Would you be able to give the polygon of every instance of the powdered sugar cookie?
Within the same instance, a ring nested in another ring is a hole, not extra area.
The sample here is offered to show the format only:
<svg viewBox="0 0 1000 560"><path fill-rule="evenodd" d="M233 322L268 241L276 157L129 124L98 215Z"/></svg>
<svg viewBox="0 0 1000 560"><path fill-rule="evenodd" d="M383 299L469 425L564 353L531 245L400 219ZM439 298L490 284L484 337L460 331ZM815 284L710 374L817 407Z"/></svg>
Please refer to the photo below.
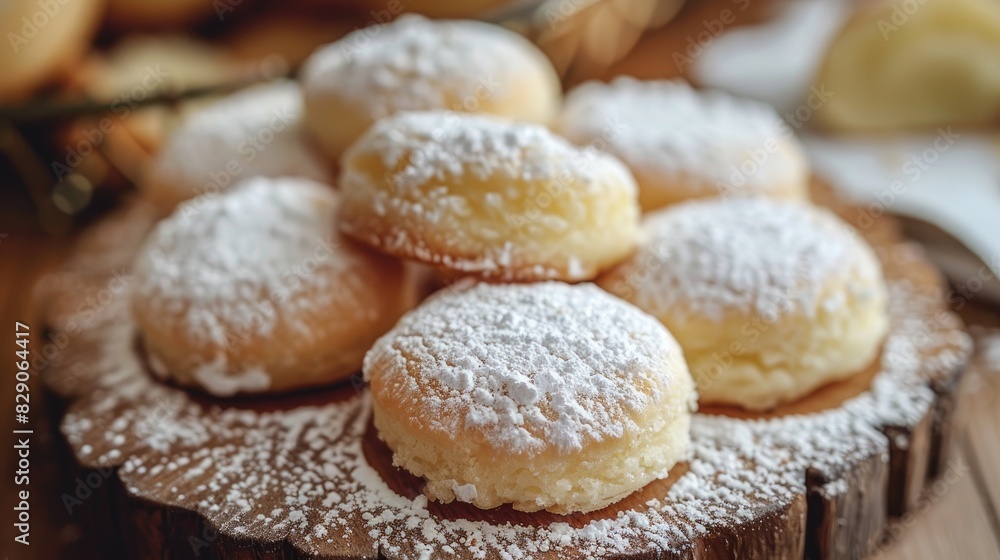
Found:
<svg viewBox="0 0 1000 560"><path fill-rule="evenodd" d="M364 372L371 385L375 426L394 454L394 463L427 480L426 495L445 502L460 500L488 509L508 502L521 511L547 510L559 513L595 510L615 502L655 479L663 478L688 449L693 385L679 347L669 332L652 317L591 285L543 283L522 285L466 285L446 290L403 318L365 357Z"/></svg>
<svg viewBox="0 0 1000 560"><path fill-rule="evenodd" d="M808 199L809 170L802 148L772 107L714 91L698 91L681 81L642 81L622 76L609 84L588 82L570 92L555 129L575 143L604 149L617 156L630 167L639 185L641 206L646 211L689 199L719 196L764 196L786 199Z"/></svg>
<svg viewBox="0 0 1000 560"><path fill-rule="evenodd" d="M186 213L184 206L156 226L136 259L133 310L151 362L161 375L219 396L287 390L339 381L358 371L364 354L376 338L387 330L412 303L413 295L399 262L371 253L339 236L336 228L337 194L330 187L303 179L285 178L278 179L254 178L204 204L194 213Z"/></svg>
<svg viewBox="0 0 1000 560"><path fill-rule="evenodd" d="M196 198L199 204L244 179L255 177L301 177L325 183L332 182L330 170L307 142L301 127L302 111L301 91L294 82L280 81L275 83L249 88L232 95L190 116L175 130L158 156L147 179L138 186L144 196L165 213L170 213L181 201Z"/></svg>
<svg viewBox="0 0 1000 560"><path fill-rule="evenodd" d="M377 123L344 155L340 183L343 199L341 228L352 237L390 254L427 263L457 274L475 275L489 279L526 281L544 279L586 280L628 256L637 243L639 209L636 200L636 187L628 170L614 157L595 150L580 150L540 126L502 121L490 116L446 112L403 113Z"/></svg>
<svg viewBox="0 0 1000 560"><path fill-rule="evenodd" d="M799 398L822 385L858 373L876 357L888 327L887 296L880 265L869 246L830 212L805 204L759 199L692 201L648 215L644 224L645 239L642 248L629 260L600 278L598 284L659 318L678 339L698 386L702 402L734 404L751 409L766 409Z"/></svg>
<svg viewBox="0 0 1000 560"><path fill-rule="evenodd" d="M302 73L308 128L330 158L335 159L375 121L402 111L443 110L495 114L529 122L548 123L555 117L561 98L561 87L555 70L542 53L524 37L495 25L474 21L434 21L413 15L406 15L390 23L360 29L331 44L317 50L306 63Z"/></svg>

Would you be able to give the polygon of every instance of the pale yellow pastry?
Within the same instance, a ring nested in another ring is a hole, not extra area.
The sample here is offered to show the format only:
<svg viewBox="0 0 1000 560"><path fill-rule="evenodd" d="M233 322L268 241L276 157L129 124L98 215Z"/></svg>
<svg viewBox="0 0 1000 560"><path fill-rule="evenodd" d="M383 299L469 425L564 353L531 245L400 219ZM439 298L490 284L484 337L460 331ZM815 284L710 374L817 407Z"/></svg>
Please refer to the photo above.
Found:
<svg viewBox="0 0 1000 560"><path fill-rule="evenodd" d="M366 350L413 304L413 290L399 262L367 251L338 235L335 219L339 196L328 186L297 178L254 178L219 196L207 201L194 212L184 212L185 204L155 227L136 258L131 306L153 371L182 385L195 387L217 396L290 390L341 381L359 370Z"/></svg>
<svg viewBox="0 0 1000 560"><path fill-rule="evenodd" d="M1000 6L995 0L913 0L908 2L877 1L861 3L858 12L850 19L831 44L815 82L834 93L816 114L817 122L829 128L846 131L867 131L959 125L994 125L1000 117Z"/></svg>
<svg viewBox="0 0 1000 560"><path fill-rule="evenodd" d="M102 14L103 3L99 0L52 0L48 1L30 0L5 0L0 6L0 32L3 38L3 46L0 51L0 104L26 101L36 89L76 66L85 53L92 38L96 31Z"/></svg>
<svg viewBox="0 0 1000 560"><path fill-rule="evenodd" d="M620 76L611 83L586 82L569 93L555 129L575 143L608 151L621 159L632 171L639 186L640 206L647 211L693 198L747 196L764 196L784 199L803 200L808 198L809 169L802 147L773 108L765 104L714 91L697 91L681 80L643 81Z"/></svg>
<svg viewBox="0 0 1000 560"><path fill-rule="evenodd" d="M555 117L561 97L561 87L556 73L544 55L524 37L495 25L474 21L432 21L416 15L406 15L390 23L366 27L316 51L306 63L301 74L309 130L331 159L335 159L375 121L401 111L443 109L463 112L496 114L520 120L547 124Z"/></svg>
<svg viewBox="0 0 1000 560"><path fill-rule="evenodd" d="M863 370L877 355L888 326L886 286L874 252L853 229L828 211L806 204L762 199L690 201L646 216L643 246L632 258L598 280L599 285L654 315L677 337L698 386L701 402L731 404L754 410L768 409L804 396L824 384L850 376Z"/></svg>
<svg viewBox="0 0 1000 560"><path fill-rule="evenodd" d="M183 201L195 198L195 204L186 207L190 211L243 179L260 176L269 177L298 176L326 183L332 182L330 169L319 155L314 153L302 130L302 110L300 90L293 81L279 81L270 84L255 86L233 94L190 116L175 130L156 159L148 176L138 187L147 199L167 214Z"/></svg>
<svg viewBox="0 0 1000 560"><path fill-rule="evenodd" d="M485 509L508 503L520 511L583 512L600 509L663 477L688 449L693 385L679 348L670 333L652 317L590 284L572 286L557 282L505 285L464 283L435 295L405 317L365 356L364 373L371 386L374 422L379 434L393 452L394 463L427 480L424 493L441 502L463 501Z"/></svg>
<svg viewBox="0 0 1000 560"><path fill-rule="evenodd" d="M448 112L403 113L378 122L345 154L341 164L340 188L343 196L341 229L352 237L389 254L434 265L451 272L498 280L589 279L628 256L636 246L639 214L635 184L627 169L614 157L595 150L578 149L539 125L507 122L488 116Z"/></svg>

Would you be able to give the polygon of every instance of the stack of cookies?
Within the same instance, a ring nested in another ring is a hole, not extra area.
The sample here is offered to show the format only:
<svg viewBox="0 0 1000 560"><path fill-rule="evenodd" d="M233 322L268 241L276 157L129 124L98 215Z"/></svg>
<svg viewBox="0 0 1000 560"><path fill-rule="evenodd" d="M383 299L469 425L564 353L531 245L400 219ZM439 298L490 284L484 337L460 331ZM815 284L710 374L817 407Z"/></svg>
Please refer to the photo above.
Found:
<svg viewBox="0 0 1000 560"><path fill-rule="evenodd" d="M360 370L370 385L375 425L398 465L426 480L424 493L433 500L564 513L598 510L666 475L688 453L691 413L701 401L764 410L804 397L822 385L854 375L875 359L888 326L885 281L872 249L846 224L808 201L809 170L800 145L770 107L715 92L696 91L683 82L618 79L609 84L586 83L563 97L556 74L544 56L522 37L486 23L403 17L392 23L361 29L312 54L298 83L281 82L242 91L191 117L169 141L141 191L164 215L137 258L133 309L152 368L165 380L223 397L297 390L341 382ZM429 277L442 289L419 303L420 283Z"/></svg>

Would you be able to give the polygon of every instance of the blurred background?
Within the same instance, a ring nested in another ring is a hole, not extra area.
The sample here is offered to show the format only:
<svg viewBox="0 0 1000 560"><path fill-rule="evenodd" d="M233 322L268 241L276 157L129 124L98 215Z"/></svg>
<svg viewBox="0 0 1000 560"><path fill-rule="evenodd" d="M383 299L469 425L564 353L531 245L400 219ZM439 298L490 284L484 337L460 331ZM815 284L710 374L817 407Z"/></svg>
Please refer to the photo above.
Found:
<svg viewBox="0 0 1000 560"><path fill-rule="evenodd" d="M404 12L418 12L432 17L477 18L495 22L529 35L556 61L568 84L612 73L612 66L630 54L648 31L666 26L683 6L682 0L564 0L545 2L534 0L450 2L430 0L295 0L279 4L253 0L8 0L0 7L6 47L0 54L0 182L3 186L2 221L5 230L38 229L54 236L66 235L111 205L142 178L162 141L184 116L224 94L254 82L294 74L299 65L318 46L336 40L352 30L389 21Z"/></svg>
<svg viewBox="0 0 1000 560"><path fill-rule="evenodd" d="M68 235L112 205L142 179L160 145L185 115L246 84L292 74L315 48L353 30L385 22L411 10L434 17L475 18L495 22L527 35L555 62L567 89L582 81L628 74L644 78L685 77L696 85L717 88L772 103L807 144L816 173L864 200L877 201L877 189L905 178L907 195L891 200L892 212L918 216L944 226L986 261L997 250L983 224L996 221L999 210L995 131L1000 111L1000 12L997 0L483 0L460 2L432 0L293 0L279 4L255 0L5 0L0 6L0 27L7 45L0 51L0 215L1 232L35 231L56 237ZM934 167L905 175L904 162L951 126L961 130L962 144L935 157ZM948 188L921 187L946 182Z"/></svg>
<svg viewBox="0 0 1000 560"><path fill-rule="evenodd" d="M0 195L0 314L7 322L32 320L31 289L34 280L63 261L80 229L123 202L142 181L165 138L190 113L247 84L293 75L311 51L352 31L416 11L431 17L483 19L525 34L552 59L567 89L582 81L624 75L651 78L684 77L697 86L716 88L772 103L806 146L815 174L859 202L858 222L888 214L901 216L907 233L925 245L956 287L971 290L970 277L985 278L971 294L976 304L963 311L969 321L999 326L997 277L1000 263L1000 0L285 0L0 0ZM975 419L996 437L990 445L969 441L963 453L983 471L907 526L899 542L882 552L888 558L998 558L1000 487L1000 415L994 386ZM38 539L33 558L89 558L81 531L55 502L35 516ZM44 448L35 460L43 480L46 462L64 460Z"/></svg>

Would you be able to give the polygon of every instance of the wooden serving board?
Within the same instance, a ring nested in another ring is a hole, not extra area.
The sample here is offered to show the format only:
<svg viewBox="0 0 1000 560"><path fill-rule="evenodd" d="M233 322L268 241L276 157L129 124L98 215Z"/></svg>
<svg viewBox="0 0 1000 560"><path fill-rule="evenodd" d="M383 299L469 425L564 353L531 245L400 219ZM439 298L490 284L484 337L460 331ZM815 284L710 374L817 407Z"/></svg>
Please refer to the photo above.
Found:
<svg viewBox="0 0 1000 560"><path fill-rule="evenodd" d="M725 408L704 408L692 421L693 454L670 474L617 504L587 515L526 514L505 507L486 511L462 504L428 504L420 493L420 481L392 466L391 455L371 428L368 391L357 377L335 388L279 397L222 401L160 383L149 374L128 309L128 263L154 217L137 202L94 227L65 268L42 292L49 308L48 322L55 335L71 332L45 371L46 387L66 405L61 427L83 488L67 505L87 514L111 558L392 558L541 558L562 560L592 558L861 558L874 550L888 520L911 509L927 484L945 470L958 381L972 346L959 320L944 307L941 279L915 246L900 239L891 220L880 219L863 232L877 249L890 285L891 331L876 362L853 378L826 387L807 398L761 416ZM859 210L838 200L820 186L813 196L855 224ZM99 304L84 318L79 307L88 297Z"/></svg>

